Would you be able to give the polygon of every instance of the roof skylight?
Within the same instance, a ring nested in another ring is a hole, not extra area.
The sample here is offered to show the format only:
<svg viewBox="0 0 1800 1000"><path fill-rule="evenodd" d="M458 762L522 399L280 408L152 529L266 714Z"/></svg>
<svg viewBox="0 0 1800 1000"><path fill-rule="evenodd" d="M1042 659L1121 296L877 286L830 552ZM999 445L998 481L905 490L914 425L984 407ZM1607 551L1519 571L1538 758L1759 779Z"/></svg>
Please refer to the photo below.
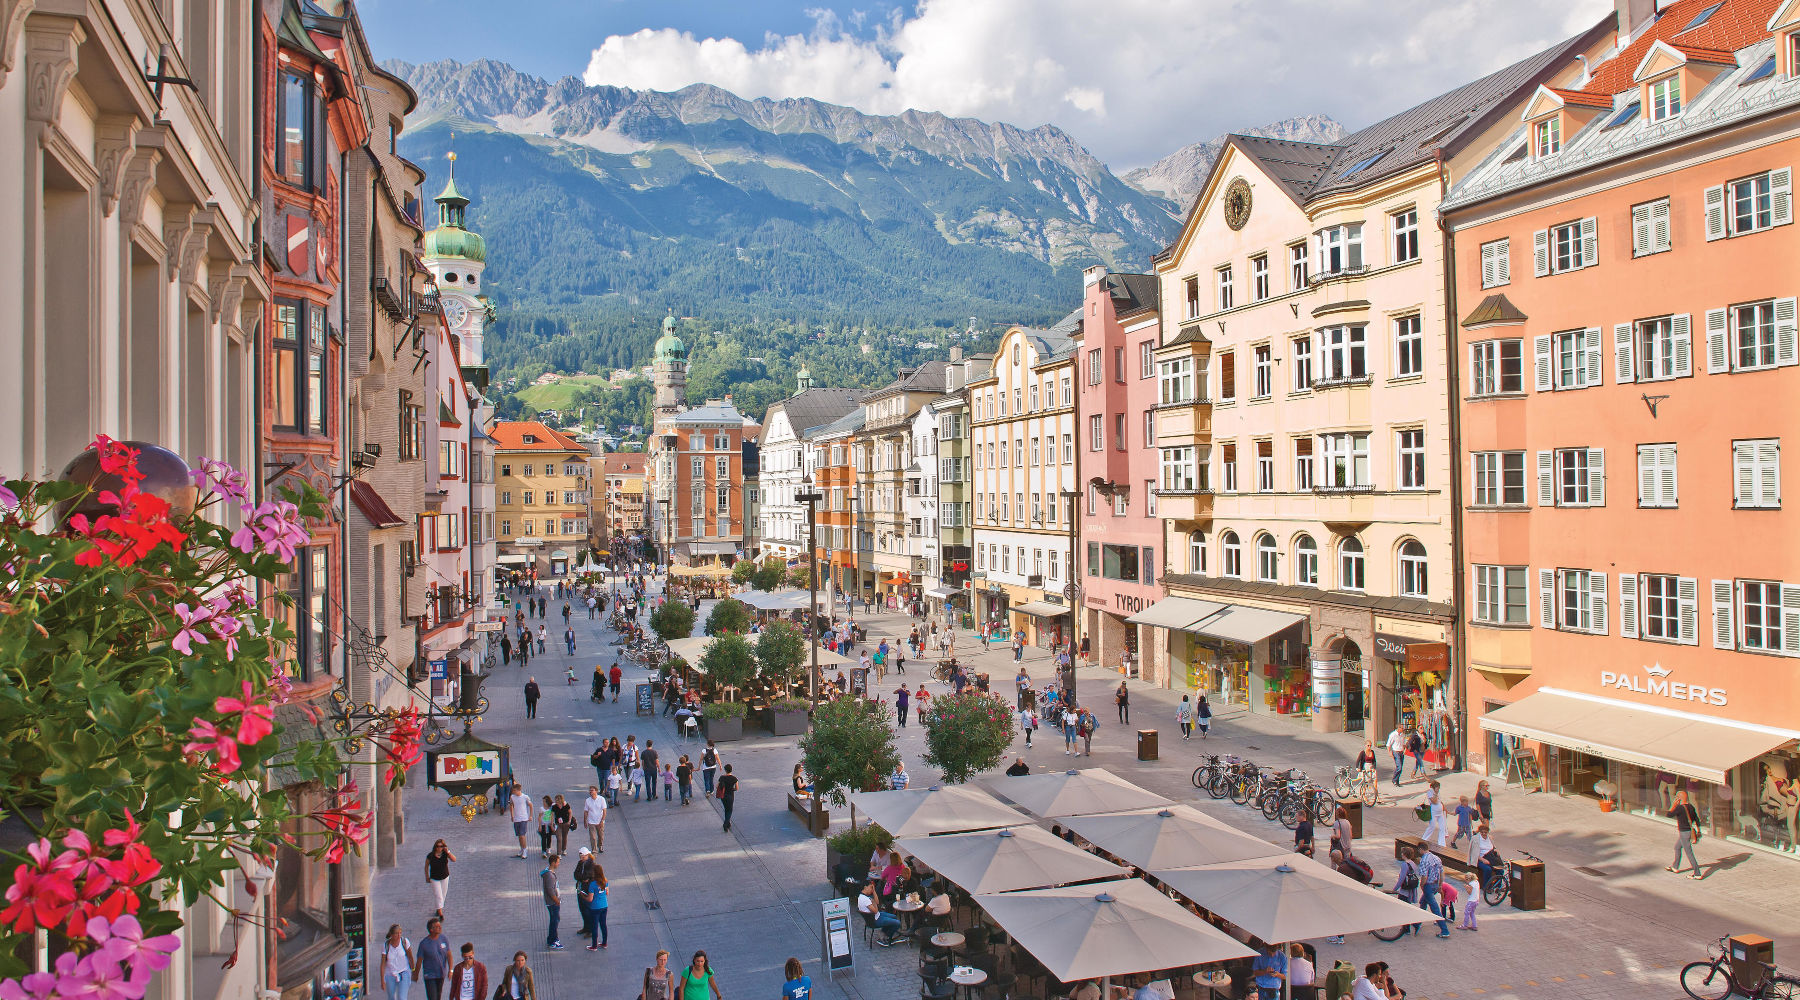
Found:
<svg viewBox="0 0 1800 1000"><path fill-rule="evenodd" d="M1609 130L1629 123L1639 115L1641 108L1641 102L1635 101L1620 109L1606 124L1602 130Z"/></svg>
<svg viewBox="0 0 1800 1000"><path fill-rule="evenodd" d="M1704 25L1724 4L1725 0L1720 1L1698 13L1678 34L1684 33Z"/></svg>

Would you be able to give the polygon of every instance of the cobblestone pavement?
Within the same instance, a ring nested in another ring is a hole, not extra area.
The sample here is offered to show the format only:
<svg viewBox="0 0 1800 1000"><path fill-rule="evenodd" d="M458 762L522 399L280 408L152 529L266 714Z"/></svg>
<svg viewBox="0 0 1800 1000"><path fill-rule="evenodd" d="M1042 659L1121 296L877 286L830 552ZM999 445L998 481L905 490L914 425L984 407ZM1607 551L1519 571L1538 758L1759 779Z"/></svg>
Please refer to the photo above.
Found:
<svg viewBox="0 0 1800 1000"><path fill-rule="evenodd" d="M917 996L916 956L910 946L864 951L857 935L856 972L827 984L818 969L819 901L827 897L823 848L785 808L787 780L798 755L795 739L751 735L720 750L743 780L731 833L722 832L717 801L624 803L609 815L604 863L610 882L609 949L585 952L565 861L562 951L546 951L535 831L527 861L515 859L516 843L504 818L487 814L468 824L419 778L405 790L406 840L398 867L379 873L371 892L371 934L399 921L416 942L432 907L421 860L435 837L445 837L456 855L445 928L454 945L470 940L493 972L518 948L527 950L543 999L636 997L656 949L669 949L678 968L699 948L708 951L726 998L774 996L786 957L802 959L820 997L901 1000ZM1790 901L1800 868L1791 860L1732 848L1723 856L1700 845L1708 877L1698 882L1665 874L1674 835L1670 828L1642 817L1599 813L1590 800L1496 790L1496 840L1504 854L1527 851L1547 861L1549 909L1535 912L1483 908L1477 933L1457 931L1449 941L1415 935L1390 945L1362 935L1339 947L1316 941L1321 963L1387 960L1412 1000L1588 1000L1681 997L1675 972L1724 934L1754 931L1775 939L1779 962L1787 944L1800 940L1800 909ZM1179 694L1132 682L1132 726L1117 725L1111 693L1120 679L1109 671L1083 670L1078 683L1102 722L1091 759L1071 760L1054 738L1019 752L1035 769L1099 765L1277 843L1291 835L1256 812L1196 792L1188 778L1201 753L1239 753L1269 766L1300 766L1322 780L1357 751L1360 736L1315 734L1292 721L1225 708L1208 740L1181 741L1172 717ZM590 702L585 681L597 661L610 666L617 653L601 623L577 614L576 686L566 686L557 602L550 603L553 640L527 671L503 667L484 689L493 706L476 732L511 747L514 769L533 798L560 792L576 802L596 776L585 761L600 736L636 734L667 754L698 753L699 743L682 744L667 718L636 718L630 709L630 685L648 672L627 662L625 704ZM1384 783L1382 806L1366 811L1360 853L1376 863L1378 879L1392 880L1391 837L1421 831L1411 814L1425 784L1416 780L1399 789ZM957 652L1008 692L1017 669L1007 648L984 651L967 632L958 634ZM873 641L903 638L911 619L889 612L858 617ZM936 778L920 759L922 734L916 725L898 732L915 785ZM525 720L521 690L528 672L545 691L536 721ZM1137 728L1159 730L1160 761L1135 760ZM1444 775L1447 796L1473 793L1475 775ZM1023 664L1040 680L1053 672L1044 652L1028 651ZM583 830L570 836L570 851L587 841ZM878 690L890 696L896 679L891 672ZM925 674L917 665L906 676L915 686ZM1004 794L1004 776L986 780Z"/></svg>

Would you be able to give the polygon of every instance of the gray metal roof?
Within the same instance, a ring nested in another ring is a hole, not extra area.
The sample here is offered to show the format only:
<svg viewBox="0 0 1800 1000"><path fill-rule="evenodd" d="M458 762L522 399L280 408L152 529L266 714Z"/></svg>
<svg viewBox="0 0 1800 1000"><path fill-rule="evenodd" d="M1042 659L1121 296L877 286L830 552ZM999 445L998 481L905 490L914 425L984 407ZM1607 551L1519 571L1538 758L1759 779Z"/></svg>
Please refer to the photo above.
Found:
<svg viewBox="0 0 1800 1000"><path fill-rule="evenodd" d="M1227 140L1260 163L1298 204L1364 185L1434 160L1439 149L1451 154L1492 126L1517 98L1535 89L1570 64L1575 54L1615 29L1615 15L1609 13L1594 27L1491 74L1430 99L1350 135L1336 144L1316 144L1234 134Z"/></svg>
<svg viewBox="0 0 1800 1000"><path fill-rule="evenodd" d="M709 400L705 404L682 411L672 418L672 422L678 425L709 424L723 424L733 426L742 426L745 421L744 415L729 401L715 401Z"/></svg>
<svg viewBox="0 0 1800 1000"><path fill-rule="evenodd" d="M766 427L777 411L784 412L796 433L805 428L817 427L839 418L857 407L863 390L851 388L812 388L771 405L762 422Z"/></svg>
<svg viewBox="0 0 1800 1000"><path fill-rule="evenodd" d="M1157 309L1159 302L1160 286L1154 275L1140 274L1108 274L1106 279L1116 314L1123 315L1145 309Z"/></svg>
<svg viewBox="0 0 1800 1000"><path fill-rule="evenodd" d="M866 402L902 392L927 392L942 393L948 389L951 362L944 360L930 360L910 369L903 369L899 378L888 384L871 391L863 398Z"/></svg>
<svg viewBox="0 0 1800 1000"><path fill-rule="evenodd" d="M866 410L860 405L848 413L826 424L809 428L802 432L804 437L837 436L849 434L862 429L866 420Z"/></svg>

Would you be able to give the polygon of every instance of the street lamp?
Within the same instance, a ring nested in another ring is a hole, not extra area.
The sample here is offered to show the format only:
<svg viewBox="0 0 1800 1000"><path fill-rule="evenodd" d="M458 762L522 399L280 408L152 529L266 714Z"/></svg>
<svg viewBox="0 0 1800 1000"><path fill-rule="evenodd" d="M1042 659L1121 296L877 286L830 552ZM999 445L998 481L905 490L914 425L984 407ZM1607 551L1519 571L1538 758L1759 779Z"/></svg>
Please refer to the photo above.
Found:
<svg viewBox="0 0 1800 1000"><path fill-rule="evenodd" d="M662 548L662 560L664 564L664 585L667 586L672 565L672 498L664 498L657 501L663 510L664 544Z"/></svg>
<svg viewBox="0 0 1800 1000"><path fill-rule="evenodd" d="M808 624L812 629L816 629L818 618L816 604L818 577L817 571L818 561L817 557L816 516L817 505L824 500L824 493L813 488L810 475L803 475L800 481L803 490L795 495L795 501L807 504L809 572L809 585ZM808 678L809 700L811 704L809 715L809 727L811 723L811 712L816 712L818 700L818 639L809 633L804 633L809 643L810 664Z"/></svg>

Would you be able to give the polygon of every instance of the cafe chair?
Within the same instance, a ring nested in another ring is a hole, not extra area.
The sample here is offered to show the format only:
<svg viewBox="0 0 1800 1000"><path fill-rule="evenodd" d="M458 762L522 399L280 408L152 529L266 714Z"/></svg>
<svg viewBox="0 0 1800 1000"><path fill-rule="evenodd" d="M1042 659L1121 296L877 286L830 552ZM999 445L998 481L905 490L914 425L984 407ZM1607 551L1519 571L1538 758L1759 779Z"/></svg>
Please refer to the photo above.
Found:
<svg viewBox="0 0 1800 1000"><path fill-rule="evenodd" d="M947 977L951 966L947 956L935 958L926 958L922 957L919 972L920 977L928 981L937 981Z"/></svg>
<svg viewBox="0 0 1800 1000"><path fill-rule="evenodd" d="M931 983L922 984L919 996L921 1000L955 1000L957 986L946 979Z"/></svg>
<svg viewBox="0 0 1800 1000"><path fill-rule="evenodd" d="M873 914L862 913L863 925L863 936L865 947L874 948L877 930Z"/></svg>
<svg viewBox="0 0 1800 1000"><path fill-rule="evenodd" d="M1017 977L1011 973L985 969L989 974L988 982L982 987L986 1000L1003 1000L1010 997L1013 989L1017 984Z"/></svg>

